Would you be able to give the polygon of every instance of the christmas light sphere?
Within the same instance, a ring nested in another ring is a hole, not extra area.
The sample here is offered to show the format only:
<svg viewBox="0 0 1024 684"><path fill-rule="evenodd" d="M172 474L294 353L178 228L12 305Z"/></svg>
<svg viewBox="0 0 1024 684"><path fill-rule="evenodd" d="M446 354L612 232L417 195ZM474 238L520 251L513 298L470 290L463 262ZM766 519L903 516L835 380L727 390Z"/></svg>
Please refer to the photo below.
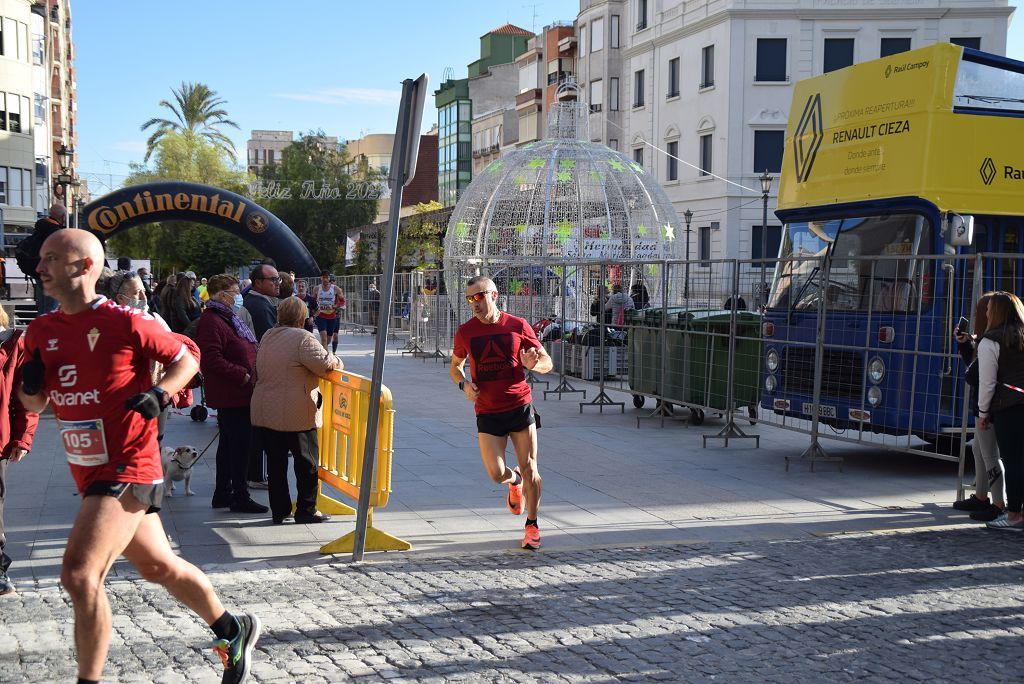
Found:
<svg viewBox="0 0 1024 684"><path fill-rule="evenodd" d="M621 285L625 291L642 283L652 301L660 301L662 260L680 258L685 236L674 208L658 181L644 168L621 153L589 140L589 106L583 101L558 102L550 113L548 138L524 146L491 163L464 190L451 217L445 239L445 280L453 305L460 300L468 278L481 273L493 278L504 296L558 295L560 282L579 299L595 295L599 285Z"/></svg>

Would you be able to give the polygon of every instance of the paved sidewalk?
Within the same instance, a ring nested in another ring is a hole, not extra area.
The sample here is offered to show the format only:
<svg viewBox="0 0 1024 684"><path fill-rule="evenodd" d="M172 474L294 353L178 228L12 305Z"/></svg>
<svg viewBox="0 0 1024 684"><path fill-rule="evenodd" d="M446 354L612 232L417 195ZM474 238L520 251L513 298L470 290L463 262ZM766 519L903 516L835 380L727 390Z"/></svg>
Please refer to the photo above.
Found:
<svg viewBox="0 0 1024 684"><path fill-rule="evenodd" d="M783 457L803 452L807 437L766 425L743 429L762 434L760 450L745 442L702 448L701 434L715 434L723 424L711 416L699 428L670 420L662 430L654 420L636 428L637 409L579 413L579 394L535 403L544 420L540 435L540 469L544 485L540 521L545 550L702 541L785 539L857 530L967 524L967 516L952 511L956 464L826 441L825 448L847 458L842 472L826 464L811 472L798 465L785 472ZM374 526L412 542L414 553L444 554L471 551L499 551L519 547L523 518L510 515L503 502L508 489L492 484L480 463L472 407L449 381L445 364L403 357L393 350L386 363L386 381L395 396L396 415L393 493L389 506L374 513ZM197 465L192 485L197 496L184 497L181 484L161 515L171 539L187 557L203 566L253 566L269 559L307 563L317 558L319 546L354 529L354 516L340 516L323 525L272 525L269 516L239 515L210 508L216 442ZM42 422L33 453L11 469L6 515L15 580L57 578L63 542L79 504L67 467L58 453L58 438L49 412ZM202 450L217 434L215 420L197 424L182 414L167 422L166 445L191 444ZM372 337L346 335L339 349L349 370L369 375L372 363ZM256 499L266 501L266 492L253 491Z"/></svg>
<svg viewBox="0 0 1024 684"><path fill-rule="evenodd" d="M255 673L257 681L347 681L352 678L440 681L894 681L1017 681L1024 656L1024 535L989 532L951 509L955 464L827 442L826 448L847 458L843 473L826 466L813 473L797 466L785 473L783 458L803 451L806 437L760 425L761 446L701 447L701 436L722 428L712 417L702 427L636 425L637 411L579 413L578 397L536 402L543 417L540 467L545 487L540 518L544 548L536 553L519 550L522 520L506 512L503 489L489 482L476 452L473 408L449 382L445 365L392 354L385 377L396 398L396 449L392 502L374 515L375 526L413 542L411 552L369 555L362 566L318 553L319 546L352 530L353 518L339 517L327 525L272 525L268 516L244 516L211 509L214 446L197 466L191 498L178 491L161 514L170 538L186 557L206 569L229 607L256 610L267 624ZM45 418L32 455L10 468L6 516L17 596L0 600L0 683L66 680L74 675L70 604L57 583L64 542L78 504L51 418ZM218 681L219 666L206 648L209 632L160 588L145 584L123 560L115 566L109 585L116 620L108 681ZM215 422L194 423L184 416L169 421L166 443L204 446L216 435ZM340 349L351 371L369 373L372 339L346 336Z"/></svg>

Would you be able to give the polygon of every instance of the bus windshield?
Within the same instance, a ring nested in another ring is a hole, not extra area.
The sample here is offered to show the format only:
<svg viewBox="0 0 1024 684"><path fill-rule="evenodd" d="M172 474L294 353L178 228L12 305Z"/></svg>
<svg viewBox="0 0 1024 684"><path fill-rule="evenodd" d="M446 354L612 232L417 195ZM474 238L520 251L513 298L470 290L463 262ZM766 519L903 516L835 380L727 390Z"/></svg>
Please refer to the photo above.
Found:
<svg viewBox="0 0 1024 684"><path fill-rule="evenodd" d="M910 311L916 300L917 284L913 272L926 219L917 214L891 214L887 215L792 223L786 225L768 309L816 309L823 289L829 310L854 311ZM823 282L827 271L829 281Z"/></svg>

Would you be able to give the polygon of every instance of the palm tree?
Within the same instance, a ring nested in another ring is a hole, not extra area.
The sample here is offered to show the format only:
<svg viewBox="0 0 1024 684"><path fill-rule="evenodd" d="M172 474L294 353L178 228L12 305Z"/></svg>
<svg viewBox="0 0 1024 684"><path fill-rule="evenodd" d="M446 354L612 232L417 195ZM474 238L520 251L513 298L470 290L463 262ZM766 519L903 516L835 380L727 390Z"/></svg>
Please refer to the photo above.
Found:
<svg viewBox="0 0 1024 684"><path fill-rule="evenodd" d="M174 132L204 138L215 147L226 153L232 161L236 160L235 148L230 139L219 130L218 126L229 126L238 129L239 125L227 118L227 111L220 107L226 103L204 83L182 83L180 88L172 91L175 102L162 100L159 104L172 112L176 120L153 118L144 123L140 130L145 130L155 125L157 128L147 141L147 149L144 161L148 160L158 143L167 133Z"/></svg>

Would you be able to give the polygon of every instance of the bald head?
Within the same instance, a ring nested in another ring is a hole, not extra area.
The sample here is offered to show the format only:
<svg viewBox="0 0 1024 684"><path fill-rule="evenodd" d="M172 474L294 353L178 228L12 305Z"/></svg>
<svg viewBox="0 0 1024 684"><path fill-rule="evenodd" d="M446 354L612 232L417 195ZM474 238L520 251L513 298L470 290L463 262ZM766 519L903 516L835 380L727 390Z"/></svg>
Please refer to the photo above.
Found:
<svg viewBox="0 0 1024 684"><path fill-rule="evenodd" d="M37 271L45 292L56 299L65 310L71 311L83 304L87 306L96 296L95 288L105 266L104 249L98 238L90 232L76 229L66 229L55 232L45 240L40 250L40 261Z"/></svg>

